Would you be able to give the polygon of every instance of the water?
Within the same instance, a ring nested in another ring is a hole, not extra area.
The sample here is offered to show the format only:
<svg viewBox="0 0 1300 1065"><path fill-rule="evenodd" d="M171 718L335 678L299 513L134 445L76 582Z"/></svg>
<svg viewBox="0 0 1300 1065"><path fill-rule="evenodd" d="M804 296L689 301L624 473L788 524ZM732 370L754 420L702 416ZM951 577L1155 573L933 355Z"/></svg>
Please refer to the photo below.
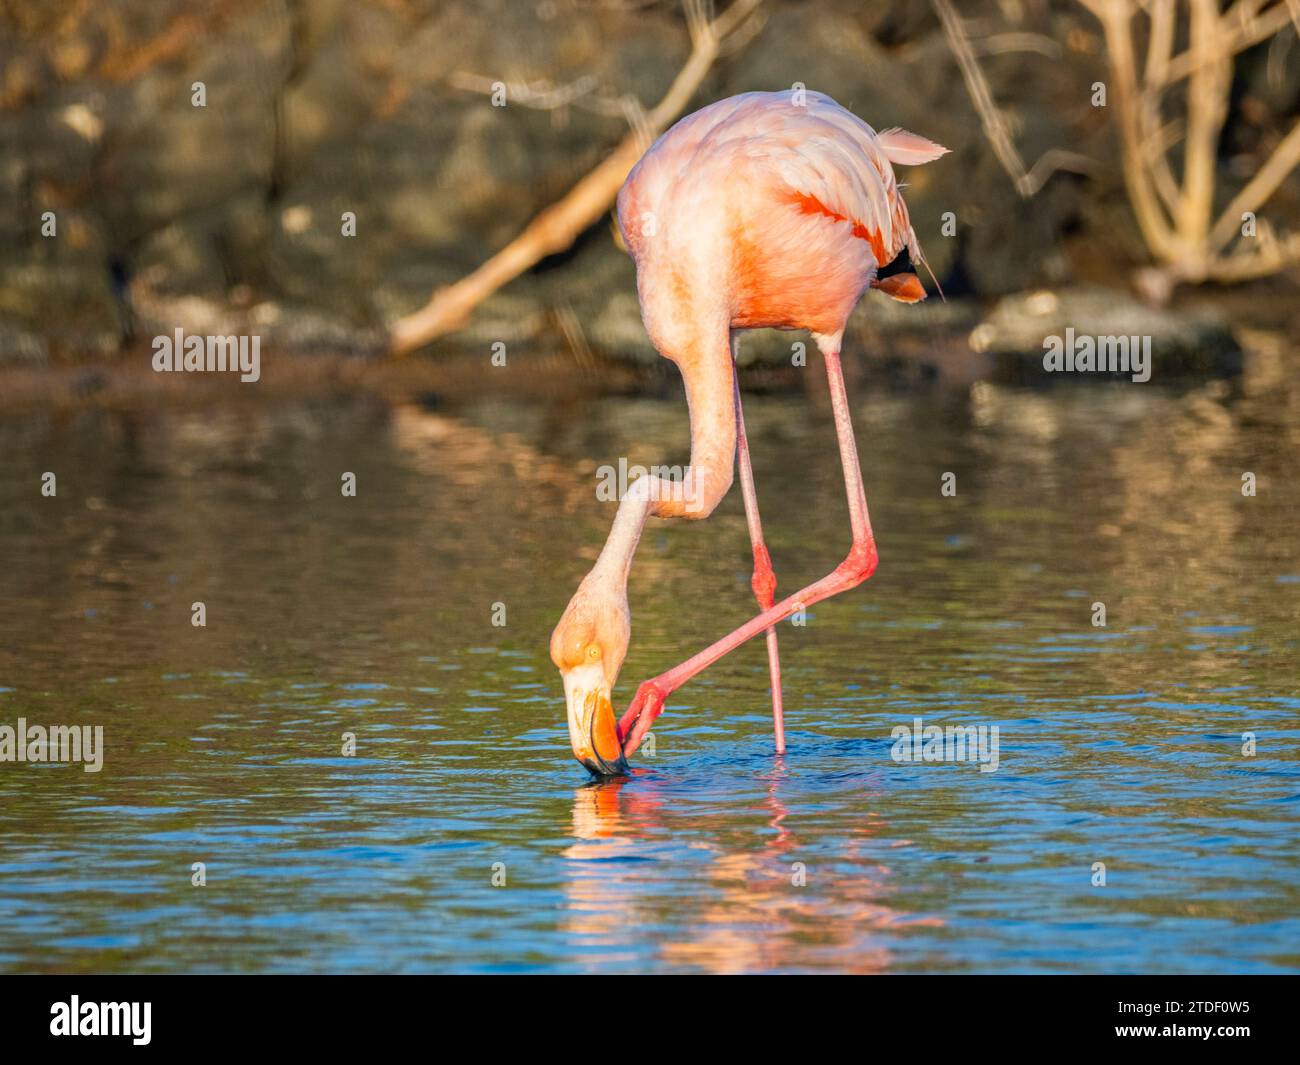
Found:
<svg viewBox="0 0 1300 1065"><path fill-rule="evenodd" d="M673 695L633 779L594 786L569 754L558 679L546 655L549 631L600 546L613 509L593 494L599 462L682 462L688 424L679 396L389 406L363 398L166 411L7 416L0 431L0 721L104 726L104 769L0 763L0 969L15 971L1272 971L1300 969L1300 596L1299 393L1278 376L1178 393L1149 386L896 392L864 384L850 386L882 566L868 584L782 627L789 755L773 758L763 642L755 640ZM707 523L649 529L632 572L633 641L617 697L741 622L754 610L739 489ZM802 396L754 396L746 400L760 499L781 586L787 593L829 571L849 541L829 413ZM1000 768L893 762L890 730L913 722L999 726ZM38 494L44 470L58 473L58 497ZM357 498L340 495L343 472L357 474ZM1258 495L1241 495L1242 471L1257 474ZM942 473L956 473L957 496L940 495ZM191 886L192 863L206 863L206 887ZM206 604L207 627L190 625L197 601ZM1093 603L1105 603L1107 626L1092 626Z"/></svg>

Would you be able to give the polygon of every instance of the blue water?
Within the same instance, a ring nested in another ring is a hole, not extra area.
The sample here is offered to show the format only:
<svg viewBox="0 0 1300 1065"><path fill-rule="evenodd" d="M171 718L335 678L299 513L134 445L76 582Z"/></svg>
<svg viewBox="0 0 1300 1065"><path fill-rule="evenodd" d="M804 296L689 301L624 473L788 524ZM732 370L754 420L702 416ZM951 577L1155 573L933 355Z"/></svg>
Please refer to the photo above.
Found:
<svg viewBox="0 0 1300 1065"><path fill-rule="evenodd" d="M684 461L685 406L675 398L389 406L363 398L199 411L86 411L62 421L22 415L0 429L0 721L103 726L104 769L0 762L0 969L11 971L565 972L728 971L1274 972L1300 970L1300 488L1300 439L1282 404L1212 395L1078 389L1035 394L983 383L968 392L854 389L854 412L882 565L868 584L781 626L789 753L773 757L763 642L749 644L673 695L630 779L593 785L568 752L559 681L546 653L549 631L601 544L613 507L595 499L596 465ZM738 489L706 523L648 529L632 573L633 639L618 698L751 615L748 543ZM833 568L849 540L832 430L825 411L797 395L746 400L759 496L782 591L790 592ZM923 723L999 728L999 764L895 761L892 729ZM39 495L44 470L59 471L57 498ZM1242 470L1259 474L1259 496L1240 495ZM358 474L356 499L338 492L344 470ZM957 473L957 496L940 495L942 473ZM207 627L191 625L193 602L206 604Z"/></svg>

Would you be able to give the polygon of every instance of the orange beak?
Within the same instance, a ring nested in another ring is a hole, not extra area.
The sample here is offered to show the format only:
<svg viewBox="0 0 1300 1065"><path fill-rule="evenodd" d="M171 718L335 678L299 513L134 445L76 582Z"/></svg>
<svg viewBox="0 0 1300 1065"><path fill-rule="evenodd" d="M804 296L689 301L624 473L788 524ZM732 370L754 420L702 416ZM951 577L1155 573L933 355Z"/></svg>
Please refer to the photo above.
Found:
<svg viewBox="0 0 1300 1065"><path fill-rule="evenodd" d="M598 666L587 666L570 670L564 674L571 745L576 758L593 774L604 777L627 774L628 767L619 738L608 685Z"/></svg>
<svg viewBox="0 0 1300 1065"><path fill-rule="evenodd" d="M915 273L897 273L884 278L879 278L871 282L871 287L879 290L897 301L909 303L925 300L927 293Z"/></svg>

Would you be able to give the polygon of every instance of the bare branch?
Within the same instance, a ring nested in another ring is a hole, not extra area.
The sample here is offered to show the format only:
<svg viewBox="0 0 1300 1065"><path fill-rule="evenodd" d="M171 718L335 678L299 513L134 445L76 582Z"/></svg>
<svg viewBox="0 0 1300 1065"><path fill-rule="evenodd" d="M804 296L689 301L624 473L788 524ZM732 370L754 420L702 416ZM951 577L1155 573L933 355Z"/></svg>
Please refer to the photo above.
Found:
<svg viewBox="0 0 1300 1065"><path fill-rule="evenodd" d="M1167 295L1174 284L1186 281L1239 281L1274 273L1300 261L1300 235L1279 240L1262 220L1250 245L1238 240L1230 253L1224 253L1241 229L1242 214L1259 209L1300 163L1300 122L1278 145L1263 166L1214 221L1218 143L1227 112L1234 54L1300 19L1300 0L1239 0L1223 13L1217 0L1146 0L1140 5L1150 19L1146 66L1139 86L1133 42L1136 0L1079 0L1101 20L1109 54L1126 185L1143 237L1158 266L1145 272L1149 290ZM1175 123L1161 126L1161 96L1186 77L1186 130ZM1188 9L1189 46L1185 52L1170 58L1181 5ZM1185 140L1181 184L1176 180L1167 154L1179 140Z"/></svg>
<svg viewBox="0 0 1300 1065"><path fill-rule="evenodd" d="M1082 154L1060 149L1050 149L1040 157L1026 175L1024 185L1027 195L1032 196L1036 194L1053 174L1059 171L1067 171L1087 175L1095 175L1101 170L1096 161Z"/></svg>
<svg viewBox="0 0 1300 1065"><path fill-rule="evenodd" d="M1300 166L1300 120L1277 147L1264 165L1230 203L1209 235L1209 244L1216 249L1223 247L1240 227L1242 213L1249 211L1256 211L1272 194L1293 170Z"/></svg>
<svg viewBox="0 0 1300 1065"><path fill-rule="evenodd" d="M1006 120L995 104L987 80L978 64L960 18L949 0L931 0L963 77L973 104L980 116L984 131L999 161L1012 180L1019 195L1026 199L1032 195L1029 186L1029 178L1022 159L1012 140Z"/></svg>
<svg viewBox="0 0 1300 1065"><path fill-rule="evenodd" d="M1294 25L1296 20L1292 13L1290 0L1285 1L1261 15L1253 16L1233 29L1225 27L1215 50L1229 56L1234 55L1268 38L1290 23ZM1169 65L1165 84L1172 84L1191 75L1198 63L1211 63L1215 61L1215 54L1211 53L1198 58L1191 48L1172 59ZM1230 10L1223 22L1232 21L1232 14Z"/></svg>
<svg viewBox="0 0 1300 1065"><path fill-rule="evenodd" d="M1158 259L1167 259L1175 254L1175 240L1170 221L1158 196L1150 169L1143 161L1143 137L1141 107L1131 29L1132 11L1123 0L1081 0L1101 20L1110 58L1111 77L1115 88L1115 105L1120 131L1123 172L1131 203L1145 242Z"/></svg>
<svg viewBox="0 0 1300 1065"><path fill-rule="evenodd" d="M1272 275L1293 266L1300 265L1300 234L1294 234L1284 241L1275 241L1255 251L1238 253L1213 259L1211 266L1214 279L1227 283L1236 283Z"/></svg>
<svg viewBox="0 0 1300 1065"><path fill-rule="evenodd" d="M543 110L552 110L570 105L592 94L599 81L594 75L585 75L566 85L556 86L547 80L532 82L501 82L497 79L465 72L455 72L448 79L449 83L456 88L491 96L499 84L504 84L510 100L523 106Z"/></svg>
<svg viewBox="0 0 1300 1065"><path fill-rule="evenodd" d="M389 351L392 356L403 356L433 339L462 327L475 307L493 293L549 255L562 251L608 210L627 175L650 144L685 108L714 62L726 37L741 27L763 0L736 0L712 22L707 21L703 0L684 0L693 43L692 52L663 98L649 112L627 109L637 120L629 133L604 161L582 178L561 200L542 211L516 238L467 277L435 293L423 307L393 323L389 333Z"/></svg>
<svg viewBox="0 0 1300 1065"><path fill-rule="evenodd" d="M1183 164L1183 186L1178 212L1178 231L1189 254L1205 249L1209 230L1215 185L1215 164L1220 132L1226 117L1232 65L1228 53L1220 45L1222 29L1219 23L1218 0L1190 0L1190 51L1198 59L1188 84L1188 128Z"/></svg>

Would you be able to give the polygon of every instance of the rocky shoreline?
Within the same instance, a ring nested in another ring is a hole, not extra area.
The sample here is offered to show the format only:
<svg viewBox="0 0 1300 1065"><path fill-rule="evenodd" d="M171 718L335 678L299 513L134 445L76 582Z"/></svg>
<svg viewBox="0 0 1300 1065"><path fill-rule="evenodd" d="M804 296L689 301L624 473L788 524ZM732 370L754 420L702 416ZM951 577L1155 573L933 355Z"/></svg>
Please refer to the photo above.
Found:
<svg viewBox="0 0 1300 1065"><path fill-rule="evenodd" d="M658 100L691 50L680 4L407 0L106 0L73 16L40 7L6 12L0 51L0 365L107 364L159 332L257 333L268 350L373 354L383 347L386 326L495 252L601 159L627 130L630 101ZM1230 371L1237 348L1224 321L1203 313L1145 312L1125 293L1127 275L1144 257L1121 183L1111 120L1081 90L1105 75L1096 21L1077 4L1029 5L1012 35L996 3L961 5L986 74L1027 161L1063 148L1088 161L1087 173L1058 171L1030 199L1021 199L989 150L937 21L924 4L766 0L756 30L711 68L692 106L736 92L801 84L827 92L877 125L913 127L953 149L940 164L907 171L909 205L928 258L954 299L916 309L866 299L854 326L879 346L907 348L917 331L983 337L985 353L1010 367L1036 350L1033 293L1057 292L1075 329L1098 332L1120 310L1133 307L1186 371ZM546 344L556 336L580 354L648 365L655 357L639 322L632 266L608 225L600 225L481 305L466 329L429 349L434 352ZM1262 61L1242 64L1242 90L1282 113L1300 103L1300 84L1270 82ZM785 337L747 341L744 359L782 361L789 351ZM1278 212L1300 204L1295 177L1277 195ZM494 106L488 86L505 85L505 106Z"/></svg>

